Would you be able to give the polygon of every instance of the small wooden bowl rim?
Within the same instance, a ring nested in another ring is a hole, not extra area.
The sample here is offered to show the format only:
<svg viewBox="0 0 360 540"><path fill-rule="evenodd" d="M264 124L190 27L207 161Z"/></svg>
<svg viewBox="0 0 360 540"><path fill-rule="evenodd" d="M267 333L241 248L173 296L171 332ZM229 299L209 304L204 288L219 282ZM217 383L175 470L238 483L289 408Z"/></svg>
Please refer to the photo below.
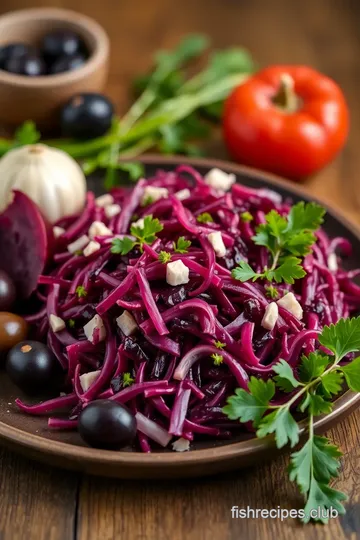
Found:
<svg viewBox="0 0 360 540"><path fill-rule="evenodd" d="M67 85L79 80L93 72L105 62L109 55L110 47L109 39L104 29L94 20L80 13L70 10L58 8L29 8L31 9L19 10L11 12L0 17L0 33L2 27L15 23L15 22L27 24L30 20L43 21L50 20L48 21L56 20L64 23L64 28L68 23L73 28L78 27L81 33L85 32L90 35L93 41L93 49L89 58L82 67L75 70L53 75L49 75L36 77L30 77L9 73L0 69L0 84L6 84L18 87L35 88L58 87Z"/></svg>

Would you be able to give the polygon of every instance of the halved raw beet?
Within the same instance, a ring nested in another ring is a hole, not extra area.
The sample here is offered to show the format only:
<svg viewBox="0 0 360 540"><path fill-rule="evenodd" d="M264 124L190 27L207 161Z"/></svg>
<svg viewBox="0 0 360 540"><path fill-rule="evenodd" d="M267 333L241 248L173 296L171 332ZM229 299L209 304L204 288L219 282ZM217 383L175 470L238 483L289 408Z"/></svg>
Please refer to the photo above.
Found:
<svg viewBox="0 0 360 540"><path fill-rule="evenodd" d="M22 192L14 191L14 196L12 201L0 216L0 268L10 275L16 286L18 299L27 299L37 286L38 279L43 270L47 258L48 246L47 228L44 220L36 204Z"/></svg>

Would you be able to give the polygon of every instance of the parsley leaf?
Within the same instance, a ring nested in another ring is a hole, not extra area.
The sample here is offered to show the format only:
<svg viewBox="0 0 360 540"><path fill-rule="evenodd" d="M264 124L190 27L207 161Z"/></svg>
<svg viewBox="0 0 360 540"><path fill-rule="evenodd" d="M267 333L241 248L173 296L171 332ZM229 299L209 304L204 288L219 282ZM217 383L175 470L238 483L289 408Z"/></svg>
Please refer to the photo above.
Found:
<svg viewBox="0 0 360 540"><path fill-rule="evenodd" d="M214 341L214 343L215 347L221 350L225 348L226 346L226 344L218 340L216 341Z"/></svg>
<svg viewBox="0 0 360 540"><path fill-rule="evenodd" d="M137 226L133 224L131 226L131 234L137 239L141 248L144 243L150 245L156 240L156 233L157 233L163 230L163 226L160 222L158 218L153 218L153 215L149 215L144 218L144 223L143 227Z"/></svg>
<svg viewBox="0 0 360 540"><path fill-rule="evenodd" d="M41 135L39 131L37 131L36 126L34 122L29 120L23 123L15 132L15 142L16 146L21 146L26 145L33 144L37 143L40 139Z"/></svg>
<svg viewBox="0 0 360 540"><path fill-rule="evenodd" d="M188 249L191 245L191 241L187 240L186 240L184 236L180 236L175 244L175 242L173 242L174 251L178 253L185 254L188 252Z"/></svg>
<svg viewBox="0 0 360 540"><path fill-rule="evenodd" d="M360 392L360 357L358 357L350 363L345 366L341 366L341 370L345 377L347 383L350 389L356 392Z"/></svg>
<svg viewBox="0 0 360 540"><path fill-rule="evenodd" d="M245 271L244 265L240 265L241 270L232 274L235 279L246 282L246 276L254 281L259 278L265 278L269 281L274 281L278 283L285 282L291 284L306 275L305 269L301 266L302 260L297 257L302 257L311 252L311 246L317 241L314 233L323 221L324 209L315 203L306 203L302 202L293 206L287 216L280 215L274 208L265 216L266 222L259 225L256 229L256 234L252 239L256 245L266 247L270 253L272 260L269 267L265 267L261 273L254 273L248 264Z"/></svg>
<svg viewBox="0 0 360 540"><path fill-rule="evenodd" d="M305 203L302 201L293 206L290 211L288 217L288 223L287 232L291 232L293 234L303 231L314 231L318 229L323 222L323 218L325 214L325 209L321 206L313 202Z"/></svg>
<svg viewBox="0 0 360 540"><path fill-rule="evenodd" d="M112 240L111 247L111 253L115 254L126 255L134 248L135 244L135 242L128 237L123 236L125 237L121 238L115 238Z"/></svg>
<svg viewBox="0 0 360 540"><path fill-rule="evenodd" d="M163 264L167 263L171 261L171 255L169 252L165 251L160 251L159 256L158 255L159 262L163 263Z"/></svg>
<svg viewBox="0 0 360 540"><path fill-rule="evenodd" d="M86 297L88 293L83 285L79 285L76 289L76 293L79 298Z"/></svg>
<svg viewBox="0 0 360 540"><path fill-rule="evenodd" d="M253 220L254 219L251 213L247 211L246 211L240 214L241 221L242 220L244 222L249 222Z"/></svg>
<svg viewBox="0 0 360 540"><path fill-rule="evenodd" d="M265 285L266 296L272 299L277 299L279 296L279 292L277 288L272 285Z"/></svg>
<svg viewBox="0 0 360 540"><path fill-rule="evenodd" d="M244 261L241 261L237 267L232 270L231 274L233 278L242 282L245 282L251 279L251 280L255 281L257 279L262 276L254 272L254 271L249 264Z"/></svg>
<svg viewBox="0 0 360 540"><path fill-rule="evenodd" d="M293 447L299 442L299 427L289 410L285 407L276 410L265 416L260 423L257 432L257 437L262 438L273 433L275 434L276 447L280 449L290 442L291 447Z"/></svg>
<svg viewBox="0 0 360 540"><path fill-rule="evenodd" d="M70 319L69 318L68 323L69 328L74 328L75 326L75 321L74 319Z"/></svg>
<svg viewBox="0 0 360 540"><path fill-rule="evenodd" d="M275 394L275 385L272 380L265 381L251 377L249 384L249 393L243 389L235 389L235 395L227 398L227 405L221 410L232 420L239 419L241 423L252 421L256 427L269 406L269 402Z"/></svg>
<svg viewBox="0 0 360 540"><path fill-rule="evenodd" d="M122 376L123 382L123 387L127 387L132 385L135 381L135 379L130 376L132 375L128 372L124 372Z"/></svg>
<svg viewBox="0 0 360 540"><path fill-rule="evenodd" d="M223 356L215 353L211 355L211 357L214 361L214 365L216 366L220 366L223 362Z"/></svg>
<svg viewBox="0 0 360 540"><path fill-rule="evenodd" d="M301 362L299 368L299 376L300 380L304 383L310 382L323 374L326 368L329 363L329 357L319 351L310 353L308 356L302 355Z"/></svg>
<svg viewBox="0 0 360 540"><path fill-rule="evenodd" d="M266 278L270 281L274 280L278 283L283 282L290 284L294 284L295 280L303 277L307 274L301 265L300 266L301 261L300 259L292 256L287 256L284 260L276 269L272 270L265 271Z"/></svg>
<svg viewBox="0 0 360 540"><path fill-rule="evenodd" d="M200 223L207 223L212 222L214 221L210 213L205 212L197 216L197 221Z"/></svg>
<svg viewBox="0 0 360 540"><path fill-rule="evenodd" d="M326 486L332 479L338 476L338 471L340 463L339 460L342 454L335 445L330 444L328 438L312 435L311 431L309 440L305 444L300 450L292 454L289 469L289 476L291 481L296 482L300 489L301 493L308 496L308 500L305 509L305 516L304 521L307 522L311 519L310 511L319 507L326 508L337 505L339 501L345 500L347 498L341 493L331 489ZM343 507L339 508L340 513L343 513ZM329 499L330 495L331 504L328 507Z"/></svg>
<svg viewBox="0 0 360 540"><path fill-rule="evenodd" d="M336 395L340 393L342 389L343 379L343 373L340 371L331 371L323 376L321 379L321 389L323 393L327 398L331 398ZM359 371L359 366L356 371L356 376Z"/></svg>
<svg viewBox="0 0 360 540"><path fill-rule="evenodd" d="M289 364L285 360L281 359L278 363L273 366L273 371L278 374L274 378L275 384L276 382L277 387L286 392L290 392L297 387L301 386L301 382L295 379L294 375L293 370Z"/></svg>
<svg viewBox="0 0 360 540"><path fill-rule="evenodd" d="M338 358L340 360L349 353L358 351L360 348L360 315L359 317L348 319L340 319L336 324L332 324L324 327L320 336L319 337L319 343L334 353Z"/></svg>

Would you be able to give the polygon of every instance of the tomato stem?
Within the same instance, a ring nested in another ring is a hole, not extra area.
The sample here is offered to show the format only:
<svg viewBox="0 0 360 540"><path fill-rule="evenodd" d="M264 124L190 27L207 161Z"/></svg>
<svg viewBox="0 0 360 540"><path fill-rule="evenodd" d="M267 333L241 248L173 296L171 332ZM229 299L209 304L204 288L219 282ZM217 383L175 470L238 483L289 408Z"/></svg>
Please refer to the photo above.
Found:
<svg viewBox="0 0 360 540"><path fill-rule="evenodd" d="M283 73L280 78L280 84L277 93L273 98L273 103L285 113L291 113L295 112L298 108L299 104L298 98L294 90L294 81L292 77L287 73Z"/></svg>

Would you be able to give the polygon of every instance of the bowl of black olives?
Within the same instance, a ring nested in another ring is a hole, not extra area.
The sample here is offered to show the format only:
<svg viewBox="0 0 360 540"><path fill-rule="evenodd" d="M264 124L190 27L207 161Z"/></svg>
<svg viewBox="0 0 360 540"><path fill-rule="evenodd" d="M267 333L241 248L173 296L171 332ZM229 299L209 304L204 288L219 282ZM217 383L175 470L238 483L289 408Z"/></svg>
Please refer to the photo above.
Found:
<svg viewBox="0 0 360 540"><path fill-rule="evenodd" d="M36 8L11 12L0 17L0 123L10 126L18 125L31 118L41 128L53 127L59 118L58 111L74 94L101 92L106 82L109 57L109 40L105 31L97 22L81 14L66 10L53 8Z"/></svg>

